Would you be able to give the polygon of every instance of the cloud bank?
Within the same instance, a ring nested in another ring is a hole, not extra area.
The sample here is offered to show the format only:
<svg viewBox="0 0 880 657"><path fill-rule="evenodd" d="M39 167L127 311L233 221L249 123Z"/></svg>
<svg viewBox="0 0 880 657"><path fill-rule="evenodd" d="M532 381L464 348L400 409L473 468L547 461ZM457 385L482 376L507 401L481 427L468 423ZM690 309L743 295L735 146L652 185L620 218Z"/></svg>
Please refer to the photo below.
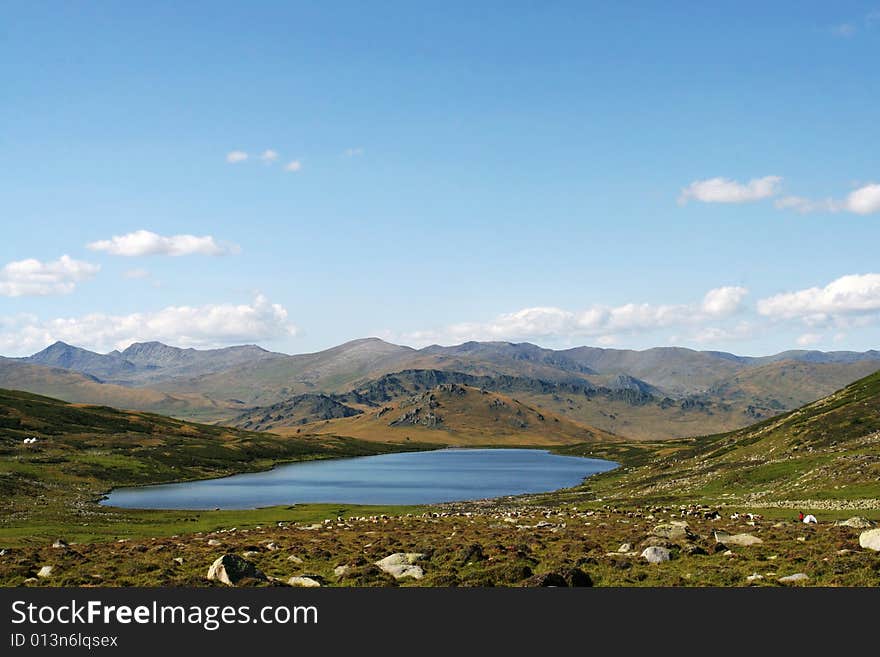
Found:
<svg viewBox="0 0 880 657"><path fill-rule="evenodd" d="M77 317L40 320L31 314L0 318L0 354L28 354L39 350L58 340L99 351L121 349L132 343L156 340L177 346L207 348L269 340L296 335L297 328L289 321L287 310L279 304L270 303L264 295L257 295L250 304L219 304L196 306L170 306L157 311L117 315L97 313Z"/></svg>
<svg viewBox="0 0 880 657"><path fill-rule="evenodd" d="M55 261L47 262L31 259L9 262L0 271L0 296L14 297L29 296L42 296L71 293L75 288L77 283L90 279L100 271L100 266L73 259L66 255Z"/></svg>

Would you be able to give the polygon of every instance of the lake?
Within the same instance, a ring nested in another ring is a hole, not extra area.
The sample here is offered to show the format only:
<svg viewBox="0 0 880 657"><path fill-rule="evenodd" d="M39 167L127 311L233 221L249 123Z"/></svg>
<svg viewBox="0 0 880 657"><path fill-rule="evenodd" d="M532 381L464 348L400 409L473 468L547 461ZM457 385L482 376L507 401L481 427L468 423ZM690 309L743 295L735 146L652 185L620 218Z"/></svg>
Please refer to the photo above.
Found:
<svg viewBox="0 0 880 657"><path fill-rule="evenodd" d="M480 499L527 493L546 492L579 484L585 477L612 469L618 464L605 460L556 455L544 450L520 449L445 449L432 451L399 453L354 458L322 460L285 464L268 471L236 475L224 478L141 487L115 489L102 504L127 508L171 509L243 509L304 503L391 504L421 504Z"/></svg>

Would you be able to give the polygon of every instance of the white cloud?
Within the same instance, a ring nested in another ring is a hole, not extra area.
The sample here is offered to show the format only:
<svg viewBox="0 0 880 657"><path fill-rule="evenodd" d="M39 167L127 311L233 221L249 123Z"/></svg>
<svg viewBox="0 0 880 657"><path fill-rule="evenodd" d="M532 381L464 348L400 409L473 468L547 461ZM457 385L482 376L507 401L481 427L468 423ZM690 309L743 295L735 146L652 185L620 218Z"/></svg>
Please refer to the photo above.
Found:
<svg viewBox="0 0 880 657"><path fill-rule="evenodd" d="M799 346L805 347L812 346L817 344L821 341L823 337L821 334L813 333L806 333L799 336L796 341Z"/></svg>
<svg viewBox="0 0 880 657"><path fill-rule="evenodd" d="M285 170L291 172L299 172L302 168L302 163L298 160L294 160L285 165Z"/></svg>
<svg viewBox="0 0 880 657"><path fill-rule="evenodd" d="M271 149L266 149L258 158L264 162L272 164L274 162L278 159L279 155L277 152Z"/></svg>
<svg viewBox="0 0 880 657"><path fill-rule="evenodd" d="M864 215L880 212L880 184L867 184L851 192L845 199L841 200L830 198L815 200L797 196L788 196L777 200L774 205L779 209L790 209L801 213L828 212L835 213L844 211Z"/></svg>
<svg viewBox="0 0 880 657"><path fill-rule="evenodd" d="M235 150L230 152L226 155L226 159L227 163L234 164L242 162L247 160L249 156L245 151Z"/></svg>
<svg viewBox="0 0 880 657"><path fill-rule="evenodd" d="M753 179L744 184L727 178L718 177L704 180L695 181L691 183L681 191L678 201L682 205L692 199L708 203L740 203L760 200L774 196L779 192L782 180L780 176L764 176L766 177Z"/></svg>
<svg viewBox="0 0 880 657"><path fill-rule="evenodd" d="M857 27L851 23L842 23L832 27L831 31L834 36L845 38L849 38L855 35L857 31Z"/></svg>
<svg viewBox="0 0 880 657"><path fill-rule="evenodd" d="M58 340L100 351L123 348L134 342L157 340L177 346L209 348L232 344L255 342L296 335L296 328L288 319L288 313L282 305L270 303L263 295L258 295L251 304L223 304L196 306L172 306L153 312L136 313L127 315L111 315L99 313L70 318L61 318L43 321L29 314L0 318L0 353L28 354L36 351Z"/></svg>
<svg viewBox="0 0 880 657"><path fill-rule="evenodd" d="M702 303L702 310L711 316L724 316L732 314L740 309L743 301L748 294L748 290L744 287L732 286L726 286L710 290L705 296Z"/></svg>
<svg viewBox="0 0 880 657"><path fill-rule="evenodd" d="M100 240L88 244L87 248L96 251L102 251L113 255L130 257L152 255L180 256L197 254L214 256L225 255L238 252L239 248L234 245L219 245L212 236L196 236L187 234L171 236L162 236L147 230L139 230L125 235L115 236L108 240Z"/></svg>
<svg viewBox="0 0 880 657"><path fill-rule="evenodd" d="M400 339L410 344L457 343L472 340L530 340L537 339L564 340L586 337L609 342L620 340L620 334L646 333L674 326L694 327L729 316L739 311L748 292L745 288L731 286L710 290L699 304L666 304L630 303L617 306L595 305L584 310L575 312L552 306L531 307L500 315L487 322L468 322L453 324L437 330L425 330L403 334Z"/></svg>
<svg viewBox="0 0 880 657"><path fill-rule="evenodd" d="M880 312L880 273L842 276L823 287L814 287L792 292L782 293L758 301L757 308L759 313L765 316L781 319L802 319L812 324L817 324L843 316Z"/></svg>
<svg viewBox="0 0 880 657"><path fill-rule="evenodd" d="M100 266L73 259L66 255L55 261L47 262L31 259L10 262L0 269L0 296L16 297L25 296L40 296L71 293L75 288L77 283L90 279L99 272Z"/></svg>
<svg viewBox="0 0 880 657"><path fill-rule="evenodd" d="M880 212L880 184L868 184L850 193L846 200L846 208L850 211L859 214L868 214Z"/></svg>
<svg viewBox="0 0 880 657"><path fill-rule="evenodd" d="M344 151L343 155L350 158L360 156L364 154L364 149L360 147L356 147L354 148L349 148Z"/></svg>

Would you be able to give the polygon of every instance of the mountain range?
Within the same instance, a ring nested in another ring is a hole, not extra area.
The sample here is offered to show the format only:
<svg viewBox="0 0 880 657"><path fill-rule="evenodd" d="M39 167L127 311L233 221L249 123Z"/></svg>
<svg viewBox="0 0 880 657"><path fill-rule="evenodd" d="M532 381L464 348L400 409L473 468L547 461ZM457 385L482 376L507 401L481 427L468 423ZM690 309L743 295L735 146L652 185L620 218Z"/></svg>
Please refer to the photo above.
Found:
<svg viewBox="0 0 880 657"><path fill-rule="evenodd" d="M19 389L75 402L100 404L263 430L330 422L350 427L374 415L376 409L411 398L441 385L456 385L503 395L540 413L638 440L676 438L737 429L818 399L880 369L880 351L850 352L788 351L762 358L666 346L642 351L581 347L554 351L528 343L478 342L415 349L368 337L312 354L286 355L249 345L207 350L183 349L156 342L136 343L123 350L101 354L60 342L24 359L0 358L0 387Z"/></svg>

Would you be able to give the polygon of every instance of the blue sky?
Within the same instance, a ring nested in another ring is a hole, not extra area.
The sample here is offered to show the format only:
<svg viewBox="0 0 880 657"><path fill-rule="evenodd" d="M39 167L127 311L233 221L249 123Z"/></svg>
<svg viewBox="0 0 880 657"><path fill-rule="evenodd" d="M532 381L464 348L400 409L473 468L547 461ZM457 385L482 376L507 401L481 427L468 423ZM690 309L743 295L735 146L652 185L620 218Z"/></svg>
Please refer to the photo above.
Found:
<svg viewBox="0 0 880 657"><path fill-rule="evenodd" d="M201 347L253 342L286 352L314 351L369 334L416 346L476 339L526 340L553 347L587 344L639 348L672 344L758 355L798 347L860 350L880 347L880 172L877 155L880 42L880 2L710 3L679 9L665 3L524 2L362 3L3 3L0 33L0 222L0 355L26 355L58 339L103 351L148 338Z"/></svg>

